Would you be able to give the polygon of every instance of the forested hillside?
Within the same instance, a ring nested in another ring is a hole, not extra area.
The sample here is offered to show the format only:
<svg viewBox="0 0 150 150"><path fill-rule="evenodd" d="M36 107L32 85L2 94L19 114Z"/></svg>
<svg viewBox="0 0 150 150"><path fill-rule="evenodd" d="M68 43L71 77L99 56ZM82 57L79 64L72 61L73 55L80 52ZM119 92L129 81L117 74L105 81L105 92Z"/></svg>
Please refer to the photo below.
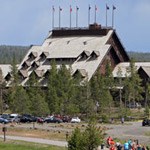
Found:
<svg viewBox="0 0 150 150"><path fill-rule="evenodd" d="M146 62L150 62L150 53L146 52L148 53L144 52L128 52L129 57L134 59L135 61Z"/></svg>
<svg viewBox="0 0 150 150"><path fill-rule="evenodd" d="M16 63L20 63L27 52L29 48L30 47L25 46L27 47L23 46L13 46L1 45L0 48L0 64L10 64L12 61L13 56L15 56L16 60ZM134 52L128 52L129 57L132 58L130 57L134 58L135 61L146 62L144 61L149 62L150 60L150 53Z"/></svg>
<svg viewBox="0 0 150 150"><path fill-rule="evenodd" d="M23 58L24 57L26 53L29 48L30 47L18 46L11 46L1 45L0 48L0 64L11 64L14 56L16 59L16 63L20 63Z"/></svg>

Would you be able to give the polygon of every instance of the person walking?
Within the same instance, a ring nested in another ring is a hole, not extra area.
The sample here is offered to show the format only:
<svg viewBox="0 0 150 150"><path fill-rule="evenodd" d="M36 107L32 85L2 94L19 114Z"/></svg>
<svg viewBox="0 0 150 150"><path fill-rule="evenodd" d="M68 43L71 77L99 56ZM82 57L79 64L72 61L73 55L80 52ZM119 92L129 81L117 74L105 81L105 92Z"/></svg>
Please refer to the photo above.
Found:
<svg viewBox="0 0 150 150"><path fill-rule="evenodd" d="M124 124L124 117L121 118L121 123Z"/></svg>
<svg viewBox="0 0 150 150"><path fill-rule="evenodd" d="M124 150L129 150L129 143L126 141L124 144Z"/></svg>

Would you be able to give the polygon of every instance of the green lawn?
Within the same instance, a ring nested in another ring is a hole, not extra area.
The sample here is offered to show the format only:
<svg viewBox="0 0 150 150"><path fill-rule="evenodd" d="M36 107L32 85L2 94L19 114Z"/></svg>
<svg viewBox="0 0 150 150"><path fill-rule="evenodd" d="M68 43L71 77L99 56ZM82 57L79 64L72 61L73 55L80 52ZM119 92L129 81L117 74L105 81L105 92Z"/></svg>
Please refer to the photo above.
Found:
<svg viewBox="0 0 150 150"><path fill-rule="evenodd" d="M5 141L7 142L0 141L0 150L66 150L66 148L60 147L52 146L41 144L37 144L25 142L15 141Z"/></svg>

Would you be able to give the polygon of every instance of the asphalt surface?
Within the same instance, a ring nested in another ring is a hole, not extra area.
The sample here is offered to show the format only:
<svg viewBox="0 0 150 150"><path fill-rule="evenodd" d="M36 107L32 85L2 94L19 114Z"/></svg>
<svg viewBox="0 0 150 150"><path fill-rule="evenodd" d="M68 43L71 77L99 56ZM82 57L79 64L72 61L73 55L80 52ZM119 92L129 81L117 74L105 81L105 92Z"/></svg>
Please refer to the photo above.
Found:
<svg viewBox="0 0 150 150"><path fill-rule="evenodd" d="M142 144L150 145L150 136L146 136L145 134L148 133L150 133L150 126L148 127L143 127L141 122L125 122L122 126L122 124L103 124L100 126L104 126L109 129L107 131L106 129L107 136L112 136L113 138L117 138L125 140L131 139L135 139L139 141ZM60 146L66 147L67 146L67 142L65 141L61 141L51 140L36 138L25 137L11 136L6 136L6 139L18 140L32 142L46 144ZM58 127L53 124L54 125L47 124L41 125L37 125L37 123L35 127L38 129L53 130L57 130L66 132L67 131L71 131L71 129L69 129L69 130L60 126ZM33 128L33 125L31 124L20 124L22 125L17 125L17 127L29 128ZM3 138L3 136L4 135L0 135L0 138ZM0 133L1 134L2 134L2 132Z"/></svg>
<svg viewBox="0 0 150 150"><path fill-rule="evenodd" d="M150 126L144 126L143 128L142 123L141 121L139 122L132 122L124 123L123 125L121 124L117 125L109 124L111 125L107 125L105 126L109 128L110 129L106 131L107 134L115 138L115 137L121 139L125 140L134 139L138 140L141 144L145 144L150 145L150 136L146 136L146 133L149 133L150 135Z"/></svg>

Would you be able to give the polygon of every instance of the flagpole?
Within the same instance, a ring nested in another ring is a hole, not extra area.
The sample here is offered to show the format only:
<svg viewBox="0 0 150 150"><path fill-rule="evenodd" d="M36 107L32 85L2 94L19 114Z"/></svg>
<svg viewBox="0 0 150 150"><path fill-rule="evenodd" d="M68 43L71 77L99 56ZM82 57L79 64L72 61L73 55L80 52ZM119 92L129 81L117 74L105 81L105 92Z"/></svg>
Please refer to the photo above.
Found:
<svg viewBox="0 0 150 150"><path fill-rule="evenodd" d="M76 27L78 27L78 9L79 9L76 5Z"/></svg>
<svg viewBox="0 0 150 150"><path fill-rule="evenodd" d="M114 25L114 9L112 7L112 29Z"/></svg>
<svg viewBox="0 0 150 150"><path fill-rule="evenodd" d="M61 26L61 9L59 5L59 30Z"/></svg>
<svg viewBox="0 0 150 150"><path fill-rule="evenodd" d="M106 28L107 26L107 10L109 10L109 8L106 3Z"/></svg>
<svg viewBox="0 0 150 150"><path fill-rule="evenodd" d="M70 29L71 27L71 15L72 9L70 4L70 6Z"/></svg>
<svg viewBox="0 0 150 150"><path fill-rule="evenodd" d="M96 9L97 9L95 4L95 24L96 22Z"/></svg>
<svg viewBox="0 0 150 150"><path fill-rule="evenodd" d="M112 29L114 26L114 11L116 8L117 7L113 6L112 11Z"/></svg>
<svg viewBox="0 0 150 150"><path fill-rule="evenodd" d="M107 3L106 5L106 28L107 26Z"/></svg>
<svg viewBox="0 0 150 150"><path fill-rule="evenodd" d="M54 6L52 6L52 29L54 29Z"/></svg>
<svg viewBox="0 0 150 150"><path fill-rule="evenodd" d="M60 28L60 18L61 20L60 15L60 6L59 9L59 30Z"/></svg>
<svg viewBox="0 0 150 150"><path fill-rule="evenodd" d="M90 24L90 10L91 8L89 4L88 13L88 27Z"/></svg>

